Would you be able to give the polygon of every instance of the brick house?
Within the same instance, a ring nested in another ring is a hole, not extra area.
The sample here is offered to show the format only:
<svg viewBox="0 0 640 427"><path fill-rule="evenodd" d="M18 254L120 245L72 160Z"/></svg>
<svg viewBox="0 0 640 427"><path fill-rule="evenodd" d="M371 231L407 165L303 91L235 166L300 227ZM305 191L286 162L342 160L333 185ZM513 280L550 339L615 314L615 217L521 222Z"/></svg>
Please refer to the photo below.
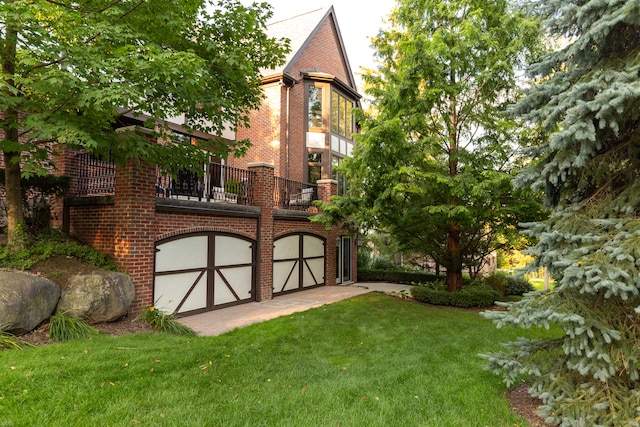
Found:
<svg viewBox="0 0 640 427"><path fill-rule="evenodd" d="M83 242L114 257L119 268L131 276L137 290L131 312L135 314L152 305L165 311L188 315L245 302L265 300L311 287L351 283L357 280L354 238L309 220L317 211L313 200L329 201L329 197L343 191L345 183L333 168L351 153L356 126L350 110L360 104L333 8L315 11L269 25L270 35L290 38L292 50L282 70L264 70L263 86L265 97L262 107L251 114L250 127L223 136L228 139L250 139L252 146L244 158L216 159L204 165L201 174L184 173L173 176L164 175L153 165L128 165L122 168L86 154L68 151L60 154L57 172L74 177L71 190L64 200L60 215L63 228ZM168 120L175 138L192 141L212 136L190 134L182 127L185 117ZM119 127L139 125L143 118L125 115Z"/></svg>
<svg viewBox="0 0 640 427"><path fill-rule="evenodd" d="M266 96L262 107L251 115L251 127L237 130L237 139L249 139L253 144L246 156L229 160L228 164L242 168L255 161L265 161L275 166L275 174L286 179L314 184L329 179L337 182L339 195L345 190L346 183L334 168L346 157L350 155L354 144L353 135L358 131L351 110L359 105L360 99L341 36L335 12L332 8L320 9L270 24L267 31L271 37L289 37L291 50L282 68L263 72L263 89ZM349 254L355 257L352 238L343 235L337 241L338 283L350 282L355 276L355 261L348 261ZM299 202L295 197L284 195L292 202ZM302 194L301 198L313 196Z"/></svg>

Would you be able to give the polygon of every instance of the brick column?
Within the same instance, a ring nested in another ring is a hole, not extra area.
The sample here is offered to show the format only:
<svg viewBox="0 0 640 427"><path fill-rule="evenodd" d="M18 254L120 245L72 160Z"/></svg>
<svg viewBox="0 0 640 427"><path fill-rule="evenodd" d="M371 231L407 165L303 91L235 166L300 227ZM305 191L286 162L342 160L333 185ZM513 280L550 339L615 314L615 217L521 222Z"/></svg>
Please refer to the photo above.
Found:
<svg viewBox="0 0 640 427"><path fill-rule="evenodd" d="M117 168L114 203L114 221L115 225L114 242L114 252L116 263L119 269L130 276L135 286L135 297L130 309L130 315L136 315L153 304L153 283L156 227L155 220L155 168L145 164L134 164L130 162L126 166Z"/></svg>
<svg viewBox="0 0 640 427"><path fill-rule="evenodd" d="M336 285L336 242L338 235L338 226L334 226L327 233L325 264L325 284L329 286ZM338 182L335 180L329 179L317 180L318 190L318 199L326 203L330 203L330 197L337 194Z"/></svg>
<svg viewBox="0 0 640 427"><path fill-rule="evenodd" d="M274 174L275 166L267 163L248 163L248 169L255 173L253 184L251 189L253 197L253 204L261 208L260 222L258 226L257 251L258 260L256 266L256 300L260 301L272 299L273 291L273 256L274 234L274 221L273 214L275 202L274 201L274 191L275 183Z"/></svg>

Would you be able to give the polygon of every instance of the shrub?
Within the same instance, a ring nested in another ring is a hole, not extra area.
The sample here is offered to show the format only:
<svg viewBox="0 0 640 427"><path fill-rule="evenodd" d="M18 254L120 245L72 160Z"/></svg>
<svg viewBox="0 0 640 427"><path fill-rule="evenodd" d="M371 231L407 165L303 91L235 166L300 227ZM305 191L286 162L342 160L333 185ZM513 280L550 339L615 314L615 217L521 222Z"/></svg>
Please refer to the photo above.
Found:
<svg viewBox="0 0 640 427"><path fill-rule="evenodd" d="M431 282L439 280L439 277L431 273L416 271L399 271L375 269L358 269L358 281L368 281L372 282L374 281L400 283L410 284Z"/></svg>
<svg viewBox="0 0 640 427"><path fill-rule="evenodd" d="M371 265L372 269L383 270L393 270L397 268L396 264L387 258L383 257L379 257L374 259Z"/></svg>
<svg viewBox="0 0 640 427"><path fill-rule="evenodd" d="M373 260L372 257L372 248L366 247L359 248L357 252L357 264L358 270L366 269L370 268Z"/></svg>
<svg viewBox="0 0 640 427"><path fill-rule="evenodd" d="M494 271L486 277L482 279L482 282L485 286L498 292L502 295L504 295L507 287L508 280L508 276L506 273L499 271Z"/></svg>
<svg viewBox="0 0 640 427"><path fill-rule="evenodd" d="M531 283L523 276L516 276L512 275L507 278L507 283L505 291L505 295L518 295L520 296L528 292L534 291L535 289Z"/></svg>
<svg viewBox="0 0 640 427"><path fill-rule="evenodd" d="M191 336L195 336L196 334L193 330L186 326L181 324L175 320L175 314L168 314L156 309L152 306L144 312L134 319L134 321L139 321L147 324L159 331L169 333L174 335Z"/></svg>
<svg viewBox="0 0 640 427"><path fill-rule="evenodd" d="M471 286L464 288L458 292L449 292L445 290L436 289L426 286L415 286L411 288L411 296L418 301L431 304L437 305L459 307L467 308L474 307L488 307L494 305L495 301L499 300L501 296L497 291L480 286Z"/></svg>
<svg viewBox="0 0 640 427"><path fill-rule="evenodd" d="M69 189L71 181L71 177L67 176L56 176L49 174L43 176L35 175L25 178L21 178L21 185L25 222L28 226L30 231L35 233L50 226L51 214L51 199L61 197ZM0 185L5 186L5 170L0 168ZM3 205L4 213L6 219L6 206Z"/></svg>
<svg viewBox="0 0 640 427"><path fill-rule="evenodd" d="M49 229L39 234L33 242L17 252L5 247L0 250L0 267L13 268L24 270L29 269L39 262L47 259L53 255L73 256L86 262L98 268L116 271L115 262L103 254L87 246L68 240L61 232Z"/></svg>
<svg viewBox="0 0 640 427"><path fill-rule="evenodd" d="M52 340L61 342L79 339L85 339L103 333L90 325L80 318L69 316L67 312L54 313L50 318L49 331L49 336Z"/></svg>

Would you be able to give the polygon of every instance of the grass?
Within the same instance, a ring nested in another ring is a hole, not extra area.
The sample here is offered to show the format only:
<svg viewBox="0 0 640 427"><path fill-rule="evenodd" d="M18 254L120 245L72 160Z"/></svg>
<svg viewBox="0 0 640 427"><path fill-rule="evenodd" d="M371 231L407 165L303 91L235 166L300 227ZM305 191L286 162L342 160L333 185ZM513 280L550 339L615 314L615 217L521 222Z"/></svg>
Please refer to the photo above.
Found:
<svg viewBox="0 0 640 427"><path fill-rule="evenodd" d="M542 278L529 278L529 281L536 290L544 290L544 279ZM549 283L549 288L553 290L555 282L551 279Z"/></svg>
<svg viewBox="0 0 640 427"><path fill-rule="evenodd" d="M510 410L500 378L484 370L478 354L499 350L499 343L513 340L524 332L514 329L495 329L492 323L473 311L429 307L376 293L372 293L233 331L217 337L188 337L157 333L116 337L98 336L86 341L73 341L25 351L0 351L0 425L86 425L105 426L134 424L160 426L512 426L527 424ZM527 331L527 336L551 333L544 331Z"/></svg>

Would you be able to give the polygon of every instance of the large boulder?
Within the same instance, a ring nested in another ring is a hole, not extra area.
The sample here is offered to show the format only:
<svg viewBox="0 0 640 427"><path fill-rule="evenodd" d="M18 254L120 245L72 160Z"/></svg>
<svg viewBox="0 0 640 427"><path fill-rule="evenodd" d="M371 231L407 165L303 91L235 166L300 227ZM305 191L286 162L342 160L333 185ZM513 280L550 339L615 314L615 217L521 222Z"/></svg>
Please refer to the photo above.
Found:
<svg viewBox="0 0 640 427"><path fill-rule="evenodd" d="M122 273L98 270L90 274L81 274L73 276L69 279L68 285L62 292L56 311L65 312L71 316L80 317L91 323L112 322L126 315L135 295L135 289L130 277Z"/></svg>
<svg viewBox="0 0 640 427"><path fill-rule="evenodd" d="M60 296L60 288L54 283L44 278L25 273L0 271L0 329L15 334L23 334L32 330L49 317L55 308Z"/></svg>

